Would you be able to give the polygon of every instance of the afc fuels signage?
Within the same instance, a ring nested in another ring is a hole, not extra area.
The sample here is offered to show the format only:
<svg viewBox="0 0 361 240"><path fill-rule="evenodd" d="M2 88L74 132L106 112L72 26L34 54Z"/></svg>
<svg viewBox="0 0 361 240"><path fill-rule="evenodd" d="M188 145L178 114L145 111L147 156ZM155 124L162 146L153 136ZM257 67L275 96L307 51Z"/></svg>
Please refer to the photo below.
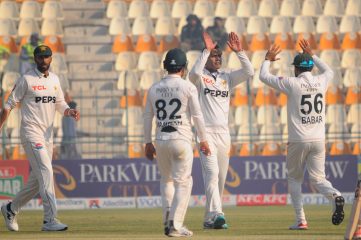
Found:
<svg viewBox="0 0 361 240"><path fill-rule="evenodd" d="M117 197L160 196L159 184L160 176L155 162L144 159L101 159L99 160L59 160L54 162L55 186L57 197L61 198L78 197L86 197L90 198L103 197ZM274 157L239 157L231 158L226 181L225 194L287 194L287 176L286 161L284 156L276 156ZM331 181L334 186L342 192L352 192L354 187L354 182L357 177L357 160L356 156L349 155L347 156L327 157L326 164L326 178ZM192 195L200 195L204 194L204 189L201 169L201 165L199 159L194 159L192 174L193 181ZM318 191L310 184L307 173L305 176L305 180L302 186L304 193L314 193Z"/></svg>
<svg viewBox="0 0 361 240"><path fill-rule="evenodd" d="M24 160L2 160L0 163L0 199L6 199L13 198L21 189L25 184L28 178L29 168L28 161Z"/></svg>

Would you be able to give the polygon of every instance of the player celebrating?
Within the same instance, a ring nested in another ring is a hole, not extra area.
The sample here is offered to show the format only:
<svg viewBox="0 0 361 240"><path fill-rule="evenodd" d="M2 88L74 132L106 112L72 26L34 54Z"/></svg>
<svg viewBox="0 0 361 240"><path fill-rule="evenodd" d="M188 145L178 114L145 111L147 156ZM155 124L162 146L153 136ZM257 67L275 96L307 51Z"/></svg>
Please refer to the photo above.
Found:
<svg viewBox="0 0 361 240"><path fill-rule="evenodd" d="M260 80L266 84L288 95L287 109L288 131L287 167L288 173L288 186L296 216L296 223L288 229L294 230L307 229L308 227L303 208L301 186L304 176L304 168L308 170L310 181L313 186L333 203L333 207L332 224L337 225L343 221L344 215L343 207L344 205L344 199L340 194L325 177L325 103L324 98L328 83L333 77L333 71L315 55L314 56L309 44L305 39L300 42L303 53L298 54L294 59L293 65L295 66L295 77L278 77L270 74L269 69L271 62L278 60L277 56L280 52L279 46L272 46L268 51L261 67L260 76ZM314 76L310 73L315 63L322 74Z"/></svg>
<svg viewBox="0 0 361 240"><path fill-rule="evenodd" d="M151 160L153 159L156 151L152 142L151 134L152 130L152 120L155 115L156 121L156 141L158 166L161 176L160 186L162 199L163 211L163 219L165 226L165 234L172 237L187 237L194 234L183 226L184 219L188 205L193 182L191 174L193 159L192 143L191 116L192 117L200 139L200 149L206 155L211 154L206 139L204 121L197 98L198 94L197 89L190 83L181 78L186 75L186 69L187 61L185 53L181 50L176 48L169 51L163 63L168 75L155 84L149 89L144 116L145 142L146 142L145 151L146 157Z"/></svg>
<svg viewBox="0 0 361 240"><path fill-rule="evenodd" d="M44 222L42 228L43 231L62 231L67 229L67 225L63 224L56 219L57 214L52 165L52 145L53 125L55 109L66 116L70 116L78 120L80 116L78 110L70 109L64 100L64 96L57 76L49 71L50 64L52 60L52 51L48 46L40 45L34 49L34 56L36 67L23 75L17 81L0 116L0 130L12 110L19 102L21 105L21 113L22 117L20 129L20 138L31 167L31 171L26 185L15 197L12 202L2 206L1 211L4 217L7 228L11 231L18 231L19 229L16 217L22 207L30 200L39 193L41 197L44 209Z"/></svg>
<svg viewBox="0 0 361 240"><path fill-rule="evenodd" d="M198 88L200 104L206 125L207 139L212 150L212 154L208 156L204 154L200 154L206 198L206 208L203 226L207 229L226 229L228 226L222 210L222 196L229 163L230 139L228 124L230 97L230 90L239 84L253 76L254 71L250 62L243 49L240 41L237 35L233 32L229 34L228 45L237 55L242 65L242 69L229 72L221 71L222 59L222 52L212 40L208 33L204 32L203 37L205 48L200 57L196 62L189 74L189 79Z"/></svg>

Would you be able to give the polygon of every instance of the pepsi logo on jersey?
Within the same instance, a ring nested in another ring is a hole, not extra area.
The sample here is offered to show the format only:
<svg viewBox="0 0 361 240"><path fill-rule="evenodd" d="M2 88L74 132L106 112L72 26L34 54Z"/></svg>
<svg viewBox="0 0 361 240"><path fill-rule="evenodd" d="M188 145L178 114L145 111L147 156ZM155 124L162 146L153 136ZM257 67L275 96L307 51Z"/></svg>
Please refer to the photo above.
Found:
<svg viewBox="0 0 361 240"><path fill-rule="evenodd" d="M56 97L54 96L36 96L35 98L35 102L37 103L41 102L42 103L55 103L56 101Z"/></svg>
<svg viewBox="0 0 361 240"><path fill-rule="evenodd" d="M208 88L204 88L204 95L210 94L211 96L216 97L225 97L225 98L229 96L229 91L228 91L212 90Z"/></svg>

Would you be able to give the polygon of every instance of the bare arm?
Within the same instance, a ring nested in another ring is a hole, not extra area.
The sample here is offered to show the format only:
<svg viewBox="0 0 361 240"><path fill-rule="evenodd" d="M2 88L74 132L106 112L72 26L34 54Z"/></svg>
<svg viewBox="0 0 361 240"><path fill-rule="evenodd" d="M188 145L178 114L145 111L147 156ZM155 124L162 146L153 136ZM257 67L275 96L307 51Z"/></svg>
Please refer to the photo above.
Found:
<svg viewBox="0 0 361 240"><path fill-rule="evenodd" d="M1 112L0 117L0 130L2 129L5 122L10 114L11 110L11 109L4 108Z"/></svg>

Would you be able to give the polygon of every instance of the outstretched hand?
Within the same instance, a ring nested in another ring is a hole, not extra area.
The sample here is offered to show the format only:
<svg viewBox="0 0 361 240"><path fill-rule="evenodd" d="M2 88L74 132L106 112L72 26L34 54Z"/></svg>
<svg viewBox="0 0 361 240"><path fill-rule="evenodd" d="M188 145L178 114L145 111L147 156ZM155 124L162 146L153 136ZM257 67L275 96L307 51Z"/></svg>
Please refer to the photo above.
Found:
<svg viewBox="0 0 361 240"><path fill-rule="evenodd" d="M227 44L230 48L232 51L236 52L243 51L242 44L239 38L236 33L232 32L230 33L229 34Z"/></svg>
<svg viewBox="0 0 361 240"><path fill-rule="evenodd" d="M281 51L280 47L277 45L272 45L266 54L265 59L265 60L276 61L280 59L280 58L277 57L277 56Z"/></svg>
<svg viewBox="0 0 361 240"><path fill-rule="evenodd" d="M217 43L215 42L213 42L212 38L210 36L207 32L203 32L202 37L203 35L203 38L204 44L207 50L210 51L214 49L216 47Z"/></svg>
<svg viewBox="0 0 361 240"><path fill-rule="evenodd" d="M148 158L146 159L153 160L155 155L156 155L156 150L153 144L151 143L147 143L145 147L145 156Z"/></svg>
<svg viewBox="0 0 361 240"><path fill-rule="evenodd" d="M301 39L299 45L303 51L303 53L306 53L312 56L313 54L311 47L308 41L304 39Z"/></svg>

